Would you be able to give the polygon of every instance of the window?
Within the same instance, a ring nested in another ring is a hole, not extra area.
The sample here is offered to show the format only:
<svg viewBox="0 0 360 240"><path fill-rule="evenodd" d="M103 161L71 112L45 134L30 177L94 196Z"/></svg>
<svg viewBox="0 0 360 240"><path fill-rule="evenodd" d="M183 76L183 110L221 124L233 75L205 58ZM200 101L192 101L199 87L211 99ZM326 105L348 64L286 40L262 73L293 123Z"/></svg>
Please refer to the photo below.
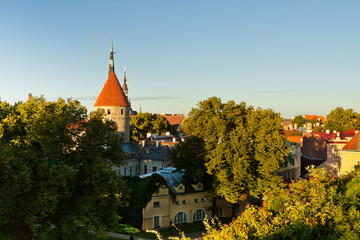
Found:
<svg viewBox="0 0 360 240"><path fill-rule="evenodd" d="M199 209L195 211L193 217L193 221L202 221L205 217L205 211L203 209Z"/></svg>
<svg viewBox="0 0 360 240"><path fill-rule="evenodd" d="M183 187L181 186L180 185L179 190L183 190Z"/></svg>
<svg viewBox="0 0 360 240"><path fill-rule="evenodd" d="M182 203L183 204L187 204L187 200L183 200Z"/></svg>
<svg viewBox="0 0 360 240"><path fill-rule="evenodd" d="M121 175L121 168L120 168L117 170L119 175Z"/></svg>
<svg viewBox="0 0 360 240"><path fill-rule="evenodd" d="M160 207L160 201L155 201L157 202L153 202L153 207Z"/></svg>
<svg viewBox="0 0 360 240"><path fill-rule="evenodd" d="M157 228L161 227L161 216L159 215L155 216L153 218L153 228Z"/></svg>
<svg viewBox="0 0 360 240"><path fill-rule="evenodd" d="M124 167L124 176L126 176L126 167Z"/></svg>
<svg viewBox="0 0 360 240"><path fill-rule="evenodd" d="M110 113L111 113L109 108L107 111L108 116Z"/></svg>
<svg viewBox="0 0 360 240"><path fill-rule="evenodd" d="M147 174L147 165L144 165L144 174Z"/></svg>
<svg viewBox="0 0 360 240"><path fill-rule="evenodd" d="M121 115L123 115L123 109L121 109Z"/></svg>
<svg viewBox="0 0 360 240"><path fill-rule="evenodd" d="M219 207L218 210L218 217L224 217L224 212L223 207Z"/></svg>
<svg viewBox="0 0 360 240"><path fill-rule="evenodd" d="M188 222L187 218L187 214L184 212L179 212L175 215L174 220L174 224L179 224L186 223Z"/></svg>
<svg viewBox="0 0 360 240"><path fill-rule="evenodd" d="M130 176L132 176L132 166L130 166Z"/></svg>
<svg viewBox="0 0 360 240"><path fill-rule="evenodd" d="M201 202L205 202L207 200L205 198L201 198Z"/></svg>
<svg viewBox="0 0 360 240"><path fill-rule="evenodd" d="M176 205L180 205L180 201L176 201Z"/></svg>
<svg viewBox="0 0 360 240"><path fill-rule="evenodd" d="M157 167L153 167L153 170L151 171L156 172L157 171Z"/></svg>
<svg viewBox="0 0 360 240"><path fill-rule="evenodd" d="M199 203L199 200L198 199L194 199L195 204L196 203Z"/></svg>

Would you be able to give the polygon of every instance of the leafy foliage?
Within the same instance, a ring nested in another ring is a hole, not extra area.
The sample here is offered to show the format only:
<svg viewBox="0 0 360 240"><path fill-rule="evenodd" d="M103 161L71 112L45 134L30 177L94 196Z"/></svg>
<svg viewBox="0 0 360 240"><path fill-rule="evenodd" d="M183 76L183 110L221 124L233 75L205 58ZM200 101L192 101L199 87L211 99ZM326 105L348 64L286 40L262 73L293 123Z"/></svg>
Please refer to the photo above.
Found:
<svg viewBox="0 0 360 240"><path fill-rule="evenodd" d="M165 182L164 178L157 174L154 174L146 178L132 177L125 177L127 187L131 190L129 202L131 202L131 205L122 207L119 210L119 215L123 216L121 222L129 224L137 228L142 228L142 210L152 198L153 193L157 192L161 186L166 186L166 182Z"/></svg>
<svg viewBox="0 0 360 240"><path fill-rule="evenodd" d="M156 114L146 113L148 112L142 113L141 112L135 116L131 118L130 123L130 128L131 136L132 140L137 141L144 140L146 137L147 133L156 133L162 135L163 135L168 131L173 131L173 130L167 119L162 116L158 114Z"/></svg>
<svg viewBox="0 0 360 240"><path fill-rule="evenodd" d="M203 139L195 136L189 136L184 143L183 141L172 150L173 152L172 156L174 165L178 170L186 169L184 179L188 182L192 183L198 181L202 181L209 178L209 176L206 172L205 162L206 152L205 147L205 143Z"/></svg>
<svg viewBox="0 0 360 240"><path fill-rule="evenodd" d="M302 127L304 123L305 124L306 123L306 119L301 115L297 115L299 116L295 116L291 121L291 124L295 125L296 123L298 127Z"/></svg>
<svg viewBox="0 0 360 240"><path fill-rule="evenodd" d="M360 234L360 213L359 209L360 203L359 198L353 198L354 194L359 197L358 187L353 187L360 182L360 175L358 171L350 178L341 180L333 178L322 170L312 171L310 180L303 180L295 183L291 183L288 188L284 188L276 194L270 195L269 194L262 207L248 206L244 213L237 219L228 225L221 225L216 228L207 222L208 235L203 239L314 239L357 239Z"/></svg>
<svg viewBox="0 0 360 240"><path fill-rule="evenodd" d="M247 107L244 102L236 105L234 101L230 101L224 104L219 98L213 97L198 103L197 108L193 108L189 114L189 118L185 120L184 130L187 134L194 135L203 139L205 143L206 155L205 162L206 168L208 173L215 176L217 194L224 197L229 202L236 203L245 199L249 193L256 195L260 193L264 194L277 188L281 185L281 178L273 174L275 170L279 168L285 164L285 158L288 154L289 150L285 143L286 141L285 137L282 133L282 128L280 115L269 109L265 110L259 108Z"/></svg>
<svg viewBox="0 0 360 240"><path fill-rule="evenodd" d="M333 130L342 131L348 131L352 129L360 129L360 114L356 112L352 109L345 109L342 107L337 107L337 108L333 110L327 115L326 120L324 124L326 130L327 129L333 131Z"/></svg>
<svg viewBox="0 0 360 240"><path fill-rule="evenodd" d="M88 121L85 108L77 101L60 99L55 102L49 102L42 98L34 98L24 103L18 103L12 106L4 102L0 103L0 224L6 224L21 230L23 239L32 239L36 230L40 232L52 223L55 227L55 231L59 239L68 238L73 232L87 232L91 230L101 231L115 226L120 218L116 212L117 207L126 203L127 193L123 182L112 169L112 165L118 165L122 163L123 156L120 146L115 124L109 121L103 122L101 112L94 112ZM36 225L43 226L37 230Z"/></svg>

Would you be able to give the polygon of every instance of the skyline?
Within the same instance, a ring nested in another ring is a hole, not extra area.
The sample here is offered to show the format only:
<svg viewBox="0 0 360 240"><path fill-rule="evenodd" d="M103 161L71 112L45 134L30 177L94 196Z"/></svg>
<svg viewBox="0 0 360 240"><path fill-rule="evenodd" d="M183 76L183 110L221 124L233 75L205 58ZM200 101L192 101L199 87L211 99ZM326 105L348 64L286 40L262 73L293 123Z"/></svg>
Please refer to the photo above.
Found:
<svg viewBox="0 0 360 240"><path fill-rule="evenodd" d="M123 69L126 65L130 100L134 110L138 111L141 104L142 112L187 114L198 102L213 96L219 97L224 101L232 100L263 108L270 108L287 118L304 114L326 115L336 107L341 106L360 112L358 88L360 88L360 40L358 12L360 1L301 1L296 2L280 1L258 1L254 2L236 1L219 2L215 1L109 1L105 3L92 1L73 1L51 2L43 1L25 2L10 2L0 1L0 33L0 68L1 100L12 103L26 100L28 92L36 96L44 95L47 100L53 101L60 97L78 99L90 112L107 78L110 50L110 36L113 35L115 72L122 85Z"/></svg>

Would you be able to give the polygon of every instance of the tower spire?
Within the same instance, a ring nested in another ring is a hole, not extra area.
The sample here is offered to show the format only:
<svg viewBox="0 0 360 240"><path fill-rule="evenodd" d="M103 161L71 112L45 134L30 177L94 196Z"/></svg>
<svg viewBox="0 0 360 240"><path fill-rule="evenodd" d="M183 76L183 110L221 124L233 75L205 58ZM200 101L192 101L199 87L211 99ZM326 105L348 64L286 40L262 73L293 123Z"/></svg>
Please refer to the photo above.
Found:
<svg viewBox="0 0 360 240"><path fill-rule="evenodd" d="M114 60L113 51L113 47L112 34L111 37L111 44L110 53L109 68L109 74L112 72L114 72Z"/></svg>
<svg viewBox="0 0 360 240"><path fill-rule="evenodd" d="M124 66L124 79L123 80L124 82L122 87L124 92L127 97L128 97L128 87L126 81L127 83L126 74L126 66Z"/></svg>

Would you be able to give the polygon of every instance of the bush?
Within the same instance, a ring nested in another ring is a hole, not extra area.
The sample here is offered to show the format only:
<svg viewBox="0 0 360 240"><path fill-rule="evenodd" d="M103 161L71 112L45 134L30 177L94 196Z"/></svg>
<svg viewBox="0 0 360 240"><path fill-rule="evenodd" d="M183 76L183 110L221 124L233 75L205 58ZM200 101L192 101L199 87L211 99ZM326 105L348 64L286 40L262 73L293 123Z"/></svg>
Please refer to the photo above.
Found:
<svg viewBox="0 0 360 240"><path fill-rule="evenodd" d="M140 232L140 230L129 225L125 224L120 224L116 230L116 232L128 234L135 234Z"/></svg>

